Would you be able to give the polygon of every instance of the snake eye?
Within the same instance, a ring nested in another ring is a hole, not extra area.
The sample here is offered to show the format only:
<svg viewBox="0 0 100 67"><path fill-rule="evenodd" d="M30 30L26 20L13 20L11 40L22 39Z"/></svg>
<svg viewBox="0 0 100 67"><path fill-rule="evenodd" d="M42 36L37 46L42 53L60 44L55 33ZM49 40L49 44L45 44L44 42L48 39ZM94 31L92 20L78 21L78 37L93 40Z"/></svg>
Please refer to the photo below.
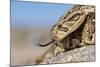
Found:
<svg viewBox="0 0 100 67"><path fill-rule="evenodd" d="M59 25L58 28L61 28L62 26L63 25Z"/></svg>
<svg viewBox="0 0 100 67"><path fill-rule="evenodd" d="M59 31L67 32L68 30L68 28L64 27L61 26L63 25L59 25L58 28Z"/></svg>
<svg viewBox="0 0 100 67"><path fill-rule="evenodd" d="M81 14L80 13L76 13L76 14L69 18L68 21L73 21L79 19L79 18Z"/></svg>

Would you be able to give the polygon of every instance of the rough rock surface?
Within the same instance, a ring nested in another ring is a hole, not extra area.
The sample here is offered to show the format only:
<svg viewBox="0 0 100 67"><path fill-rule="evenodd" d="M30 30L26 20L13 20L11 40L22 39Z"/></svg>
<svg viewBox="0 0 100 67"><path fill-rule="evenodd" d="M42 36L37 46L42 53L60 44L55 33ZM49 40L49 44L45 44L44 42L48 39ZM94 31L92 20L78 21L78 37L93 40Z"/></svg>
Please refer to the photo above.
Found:
<svg viewBox="0 0 100 67"><path fill-rule="evenodd" d="M78 62L91 62L95 61L95 45L91 45L89 46L85 46L80 48L74 49L73 50L62 53L61 53L57 56L51 57L53 58L46 59L40 64L48 64L61 63L70 63L71 61L71 63L75 62L73 63Z"/></svg>

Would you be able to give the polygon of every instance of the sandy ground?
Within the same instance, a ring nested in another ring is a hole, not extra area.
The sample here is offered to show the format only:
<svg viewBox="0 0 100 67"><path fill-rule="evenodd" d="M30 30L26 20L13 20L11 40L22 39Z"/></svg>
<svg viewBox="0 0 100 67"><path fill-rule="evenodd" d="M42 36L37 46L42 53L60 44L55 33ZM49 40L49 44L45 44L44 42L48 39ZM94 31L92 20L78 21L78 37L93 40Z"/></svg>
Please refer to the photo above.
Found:
<svg viewBox="0 0 100 67"><path fill-rule="evenodd" d="M42 31L37 30L39 31L29 30L28 31L24 29L24 30L17 29L13 29L13 31L11 28L11 64L12 66L17 65L30 65L34 64L34 59L41 55L41 54L45 54L43 53L49 48L47 47L51 47L50 46L43 48L45 47L39 47L33 44L34 43L39 40L41 42L45 42L49 39L47 38L48 36L47 32L48 33L45 29L45 31L42 30ZM44 37L46 38L43 38Z"/></svg>

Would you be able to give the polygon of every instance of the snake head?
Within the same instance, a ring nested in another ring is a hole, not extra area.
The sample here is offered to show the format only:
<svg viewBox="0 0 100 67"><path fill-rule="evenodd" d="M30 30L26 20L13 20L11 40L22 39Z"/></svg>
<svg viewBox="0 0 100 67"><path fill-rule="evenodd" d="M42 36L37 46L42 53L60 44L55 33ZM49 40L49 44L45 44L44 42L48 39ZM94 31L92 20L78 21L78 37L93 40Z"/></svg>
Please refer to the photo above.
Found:
<svg viewBox="0 0 100 67"><path fill-rule="evenodd" d="M55 27L54 26L50 33L51 39L53 39L57 41L61 41L62 40L66 37L77 29L83 24L81 23L84 23L86 16L86 14L84 10L76 10L78 11L74 11L67 15L67 18L66 16L62 18L64 19L61 19L59 22L58 20L59 24L58 22ZM65 17L66 17L66 18L65 19Z"/></svg>

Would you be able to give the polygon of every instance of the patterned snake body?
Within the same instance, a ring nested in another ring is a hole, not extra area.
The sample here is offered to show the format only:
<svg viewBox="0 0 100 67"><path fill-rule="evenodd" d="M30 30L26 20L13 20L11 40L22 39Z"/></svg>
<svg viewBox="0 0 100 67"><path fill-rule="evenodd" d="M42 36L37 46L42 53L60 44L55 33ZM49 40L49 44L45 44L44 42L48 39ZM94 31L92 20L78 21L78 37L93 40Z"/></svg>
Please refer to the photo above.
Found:
<svg viewBox="0 0 100 67"><path fill-rule="evenodd" d="M38 45L42 47L46 46L56 41L61 41L62 40L76 30L83 24L88 14L94 11L94 8L89 8L86 6L82 7L81 8L77 10L78 9L71 11L71 10L66 13L68 14L64 14L58 21L59 22L55 24L52 28L50 32L50 35L49 35L51 39L51 41L43 45L39 43L36 45Z"/></svg>

